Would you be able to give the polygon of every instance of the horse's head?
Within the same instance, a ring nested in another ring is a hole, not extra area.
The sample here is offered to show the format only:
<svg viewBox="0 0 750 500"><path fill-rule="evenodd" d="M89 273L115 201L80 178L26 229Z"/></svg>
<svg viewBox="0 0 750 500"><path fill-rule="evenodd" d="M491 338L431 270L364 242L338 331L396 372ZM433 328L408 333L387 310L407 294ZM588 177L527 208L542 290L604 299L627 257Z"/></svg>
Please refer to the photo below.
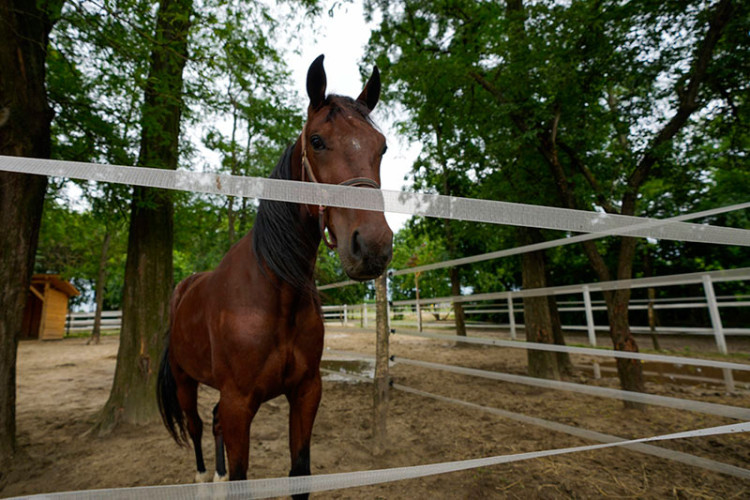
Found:
<svg viewBox="0 0 750 500"><path fill-rule="evenodd" d="M329 184L340 184L358 186L364 189L380 189L380 161L386 149L385 138L373 125L368 116L378 101L380 90L380 77L376 66L364 89L356 100L347 97L332 95L326 96L326 78L322 54L310 66L307 77L307 91L310 101L307 120L301 138L303 179ZM342 265L348 276L357 280L365 280L380 276L392 258L392 233L382 212L328 207L317 207L319 216L321 232L328 228L331 240L328 246L337 248Z"/></svg>

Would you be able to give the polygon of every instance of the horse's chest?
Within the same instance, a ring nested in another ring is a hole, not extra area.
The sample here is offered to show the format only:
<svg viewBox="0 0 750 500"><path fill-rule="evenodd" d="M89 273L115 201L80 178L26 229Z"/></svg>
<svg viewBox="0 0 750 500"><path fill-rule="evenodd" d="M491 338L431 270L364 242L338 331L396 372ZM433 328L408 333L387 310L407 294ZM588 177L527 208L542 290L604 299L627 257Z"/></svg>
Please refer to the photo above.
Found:
<svg viewBox="0 0 750 500"><path fill-rule="evenodd" d="M305 380L318 375L320 359L323 351L323 330L322 321L298 316L294 320L274 322L271 329L262 327L254 332L247 332L257 340L245 345L247 362L241 371L248 387L264 388L262 397L265 401L281 394L293 392L295 387Z"/></svg>

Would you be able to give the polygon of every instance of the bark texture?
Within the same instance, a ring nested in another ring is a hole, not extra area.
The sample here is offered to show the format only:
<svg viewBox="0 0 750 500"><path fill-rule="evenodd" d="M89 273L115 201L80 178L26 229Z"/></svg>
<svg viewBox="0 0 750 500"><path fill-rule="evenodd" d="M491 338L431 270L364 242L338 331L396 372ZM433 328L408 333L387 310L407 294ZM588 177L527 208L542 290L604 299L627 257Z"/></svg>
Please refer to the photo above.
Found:
<svg viewBox="0 0 750 500"><path fill-rule="evenodd" d="M105 235L102 246L98 268L95 295L96 310L92 332L90 339L87 341L87 345L92 343L96 344L100 344L102 313L105 289L106 273L106 266L112 233L108 228Z"/></svg>
<svg viewBox="0 0 750 500"><path fill-rule="evenodd" d="M454 302L453 306L455 319L456 331L456 335L461 336L466 336L465 311L464 313L463 303L459 302ZM461 295L461 291L459 271L456 267L451 267L449 271L451 286L451 293L453 296L457 296Z"/></svg>
<svg viewBox="0 0 750 500"><path fill-rule="evenodd" d="M168 307L173 285L173 205L169 192L162 190L135 186L132 200L123 299L123 315L116 371L111 393L94 429L97 433L108 433L120 423L142 424L157 420L159 416L155 395L157 372L168 326ZM155 40L151 55L149 77L146 87L141 123L142 129L138 165L146 167L176 169L178 160L178 147L182 101L183 70L187 57L187 40L192 9L192 0L160 0L157 16Z"/></svg>
<svg viewBox="0 0 750 500"><path fill-rule="evenodd" d="M23 0L0 0L0 155L46 158L50 157L50 125L53 113L48 103L45 82L46 75L45 62L48 44L48 36L63 2L38 2ZM0 171L0 462L10 458L16 450L15 400L16 396L16 362L17 348L37 245L47 181L46 177L12 173Z"/></svg>
<svg viewBox="0 0 750 500"><path fill-rule="evenodd" d="M553 320L548 297L543 296L539 297L523 297L526 340L529 342L553 344L554 340ZM547 284L545 257L543 251L526 252L522 256L522 273L523 289L544 288ZM560 379L561 376L556 353L552 352L527 349L528 375L539 378ZM537 230L523 228L518 230L522 237L522 241L529 242L534 238L530 233Z"/></svg>

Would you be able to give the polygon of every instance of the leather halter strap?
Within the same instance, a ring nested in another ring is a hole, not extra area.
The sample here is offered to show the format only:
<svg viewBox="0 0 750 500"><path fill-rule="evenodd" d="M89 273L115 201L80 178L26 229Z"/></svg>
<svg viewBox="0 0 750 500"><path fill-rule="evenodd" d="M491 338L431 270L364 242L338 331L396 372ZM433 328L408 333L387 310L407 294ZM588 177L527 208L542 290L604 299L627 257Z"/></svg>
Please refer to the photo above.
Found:
<svg viewBox="0 0 750 500"><path fill-rule="evenodd" d="M306 139L307 121L303 128L301 136L302 156L302 167L301 178L304 183L306 173L312 183L319 183L313 171L307 155L307 137ZM322 238L327 247L330 249L336 248L337 244L335 237L333 242L329 241L325 231L327 225L326 216L326 211L327 207L323 205L319 205L318 212L319 225ZM350 186L371 187L376 189L380 189L380 185L375 181L369 178L363 177L356 177L337 184L344 186Z"/></svg>

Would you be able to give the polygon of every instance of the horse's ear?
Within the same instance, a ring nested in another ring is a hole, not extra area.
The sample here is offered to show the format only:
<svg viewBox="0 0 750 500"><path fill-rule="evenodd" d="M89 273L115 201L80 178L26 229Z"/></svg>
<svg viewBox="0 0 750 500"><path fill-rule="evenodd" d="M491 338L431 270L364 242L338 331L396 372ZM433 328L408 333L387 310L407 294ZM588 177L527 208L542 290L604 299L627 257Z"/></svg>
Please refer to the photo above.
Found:
<svg viewBox="0 0 750 500"><path fill-rule="evenodd" d="M379 69L375 66L372 74L360 95L356 100L359 101L366 105L369 110L372 111L376 105L379 99L381 86Z"/></svg>
<svg viewBox="0 0 750 500"><path fill-rule="evenodd" d="M316 109L321 106L325 99L325 94L327 82L325 71L323 65L324 55L320 54L313 62L309 68L307 76L307 91L312 109Z"/></svg>

